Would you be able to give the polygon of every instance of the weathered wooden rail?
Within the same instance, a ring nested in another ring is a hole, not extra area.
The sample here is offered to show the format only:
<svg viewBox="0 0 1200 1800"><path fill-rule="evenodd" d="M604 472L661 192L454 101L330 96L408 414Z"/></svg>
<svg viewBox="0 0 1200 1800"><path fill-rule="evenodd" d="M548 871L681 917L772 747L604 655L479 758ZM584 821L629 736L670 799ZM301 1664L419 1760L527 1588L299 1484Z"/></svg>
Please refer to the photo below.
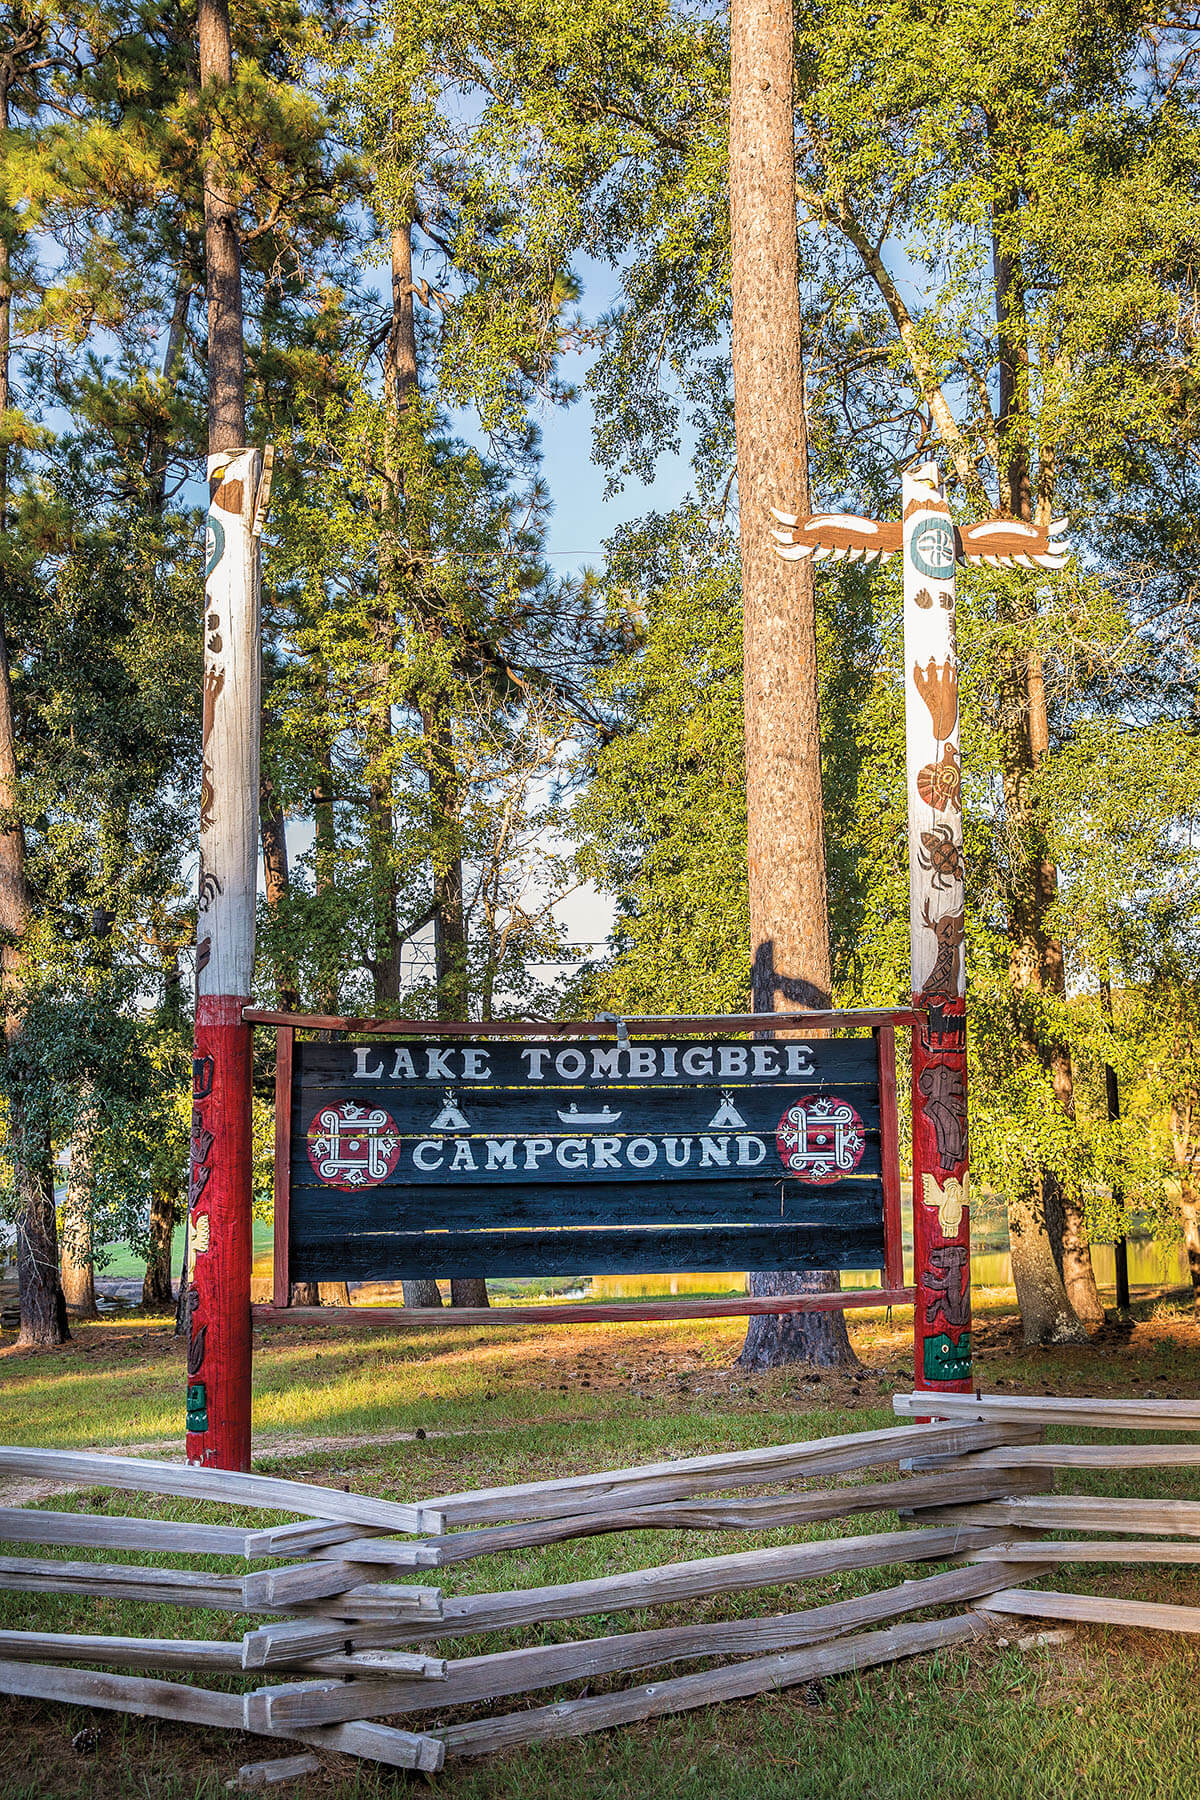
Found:
<svg viewBox="0 0 1200 1800"><path fill-rule="evenodd" d="M8 1506L0 1510L0 1589L160 1603L175 1621L196 1605L258 1619L236 1639L127 1636L15 1629L0 1631L0 1692L235 1729L432 1772L449 1756L470 1756L619 1725L973 1641L1008 1614L1200 1633L1200 1603L1165 1605L1065 1592L1057 1584L1069 1565L1200 1565L1200 1500L1110 1499L1051 1491L1059 1472L1075 1469L1200 1467L1200 1403L913 1394L894 1402L904 1423L881 1430L459 1493L408 1505L280 1479L75 1452L0 1447L0 1481L6 1473L297 1515L295 1522L254 1527ZM676 1530L793 1532L793 1541L534 1588L451 1595L435 1574L498 1553L611 1533ZM619 1613L770 1589L774 1611L758 1616L612 1632L607 1626ZM778 1596L835 1571L906 1566L916 1574L865 1596L780 1613ZM441 1657L444 1641L600 1616L606 1634L564 1644L516 1643L479 1655ZM497 1712L496 1703L603 1677L721 1659L644 1685ZM1046 1427L1181 1435L1183 1442L1108 1444L1043 1442ZM96 1553L218 1557L259 1566L228 1574L96 1557ZM816 1522L884 1514L849 1536L799 1538ZM294 1755L242 1771L248 1786L312 1766ZM423 1731L395 1723L455 1710L464 1718ZM16 1554L24 1544L63 1550L63 1556ZM246 1692L228 1692L230 1674L244 1677Z"/></svg>

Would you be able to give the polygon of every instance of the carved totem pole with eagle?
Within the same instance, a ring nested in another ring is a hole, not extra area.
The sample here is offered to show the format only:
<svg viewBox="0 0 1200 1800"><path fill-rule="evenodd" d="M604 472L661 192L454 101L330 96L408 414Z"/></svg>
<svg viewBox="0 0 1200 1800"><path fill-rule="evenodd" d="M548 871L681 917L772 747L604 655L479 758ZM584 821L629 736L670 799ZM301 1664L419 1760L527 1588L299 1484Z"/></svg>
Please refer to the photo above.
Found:
<svg viewBox="0 0 1200 1800"><path fill-rule="evenodd" d="M793 516L775 512L777 552L787 560L882 562L899 553L903 559L905 697L913 1003L927 1011L927 1023L914 1028L912 1073L916 1382L919 1388L949 1390L971 1387L970 1261L965 1010L965 909L956 634L955 563L1058 569L1069 559L1065 518L1043 529L1002 517L963 527L953 525L935 464L929 463L902 477L902 520L884 523L843 513Z"/></svg>

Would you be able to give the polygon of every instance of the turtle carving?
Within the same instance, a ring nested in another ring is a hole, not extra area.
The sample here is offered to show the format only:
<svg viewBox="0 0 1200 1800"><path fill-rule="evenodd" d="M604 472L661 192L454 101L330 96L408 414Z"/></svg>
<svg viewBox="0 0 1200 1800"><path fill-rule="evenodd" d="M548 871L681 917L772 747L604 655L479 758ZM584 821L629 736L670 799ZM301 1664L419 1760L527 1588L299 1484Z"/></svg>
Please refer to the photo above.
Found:
<svg viewBox="0 0 1200 1800"><path fill-rule="evenodd" d="M917 854L920 867L931 874L931 884L935 889L944 890L963 880L965 872L961 847L955 842L951 828L947 823L938 823L929 831L921 832L921 847Z"/></svg>

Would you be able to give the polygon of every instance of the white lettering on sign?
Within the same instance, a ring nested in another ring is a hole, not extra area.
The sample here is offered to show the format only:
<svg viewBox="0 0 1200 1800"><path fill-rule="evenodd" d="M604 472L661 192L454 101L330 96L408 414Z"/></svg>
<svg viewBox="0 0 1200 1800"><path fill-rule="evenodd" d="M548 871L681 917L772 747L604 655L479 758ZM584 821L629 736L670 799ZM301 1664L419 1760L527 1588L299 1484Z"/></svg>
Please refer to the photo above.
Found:
<svg viewBox="0 0 1200 1800"><path fill-rule="evenodd" d="M493 1079L489 1052L486 1048L474 1047L462 1049L425 1049L426 1068L419 1074L412 1050L400 1045L394 1051L388 1077L391 1081L427 1079L489 1082ZM384 1077L386 1064L383 1055L373 1046L356 1046L351 1048L354 1061L351 1079L376 1081ZM455 1070L452 1063L455 1058L461 1059L461 1070Z"/></svg>
<svg viewBox="0 0 1200 1800"><path fill-rule="evenodd" d="M684 1081L716 1078L723 1081L772 1079L815 1076L812 1046L802 1043L661 1045L657 1044L577 1047L523 1046L517 1051L530 1083L639 1083L645 1081ZM348 1046L353 1062L351 1077L354 1081L419 1081L489 1083L496 1081L488 1047L382 1047Z"/></svg>
<svg viewBox="0 0 1200 1800"><path fill-rule="evenodd" d="M754 1132L737 1134L612 1137L595 1136L480 1138L424 1138L411 1145L412 1167L426 1173L540 1172L544 1165L553 1164L567 1172L594 1171L648 1170L663 1161L670 1168L758 1169L768 1155L768 1141Z"/></svg>

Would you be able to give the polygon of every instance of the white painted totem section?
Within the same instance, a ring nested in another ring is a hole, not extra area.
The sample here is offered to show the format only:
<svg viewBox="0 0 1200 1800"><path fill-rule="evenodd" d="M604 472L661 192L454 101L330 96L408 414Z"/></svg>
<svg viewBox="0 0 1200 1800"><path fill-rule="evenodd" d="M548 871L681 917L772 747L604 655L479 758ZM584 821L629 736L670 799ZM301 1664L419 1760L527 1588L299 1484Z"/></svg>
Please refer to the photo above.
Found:
<svg viewBox="0 0 1200 1800"><path fill-rule="evenodd" d="M259 818L259 715L261 678L259 541L252 530L263 460L259 450L248 449L209 455L210 504L206 536L203 746L197 948L197 990L199 995L250 995L253 974Z"/></svg>
<svg viewBox="0 0 1200 1800"><path fill-rule="evenodd" d="M906 741L910 866L910 920L913 998L928 1011L928 1023L914 1031L913 1084L914 1223L917 1300L917 1382L922 1387L953 1388L969 1380L971 1364L965 1019L964 886L955 605L956 533L932 462L903 477L902 496Z"/></svg>

